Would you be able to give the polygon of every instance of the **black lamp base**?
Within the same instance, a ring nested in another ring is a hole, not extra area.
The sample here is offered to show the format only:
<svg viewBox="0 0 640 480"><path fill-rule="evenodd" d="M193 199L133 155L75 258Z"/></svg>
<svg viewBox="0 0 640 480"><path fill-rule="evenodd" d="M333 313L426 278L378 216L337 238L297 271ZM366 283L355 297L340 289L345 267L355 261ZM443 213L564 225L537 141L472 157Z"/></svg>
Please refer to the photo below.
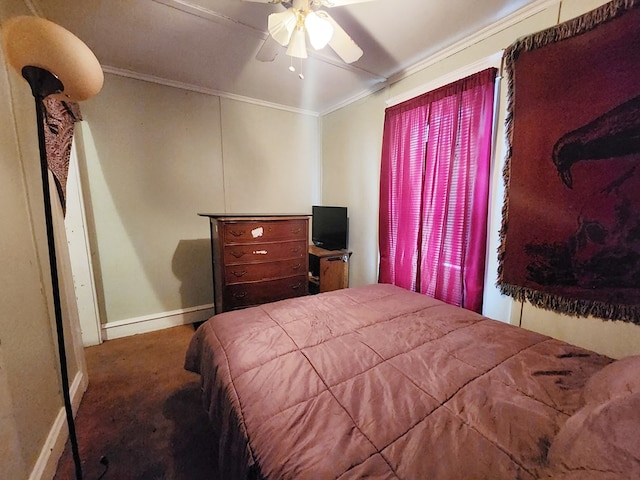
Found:
<svg viewBox="0 0 640 480"><path fill-rule="evenodd" d="M50 193L47 154L44 130L45 112L44 98L52 94L62 92L64 87L60 80L50 72L39 67L25 66L22 70L22 75L30 85L35 101L40 157L42 184L50 267L51 280L53 295L62 388L63 393L65 410L77 480L82 480L82 471L69 388L69 382L61 305L61 301L57 265Z"/></svg>

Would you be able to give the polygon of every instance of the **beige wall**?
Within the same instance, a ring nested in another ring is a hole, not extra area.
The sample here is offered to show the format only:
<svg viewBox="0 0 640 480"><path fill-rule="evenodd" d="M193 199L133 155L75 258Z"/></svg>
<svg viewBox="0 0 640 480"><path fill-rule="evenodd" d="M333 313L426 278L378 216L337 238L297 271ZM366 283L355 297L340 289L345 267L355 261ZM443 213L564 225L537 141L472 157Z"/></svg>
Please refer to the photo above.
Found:
<svg viewBox="0 0 640 480"><path fill-rule="evenodd" d="M310 213L313 200L319 195L319 149L318 117L293 113L222 98L222 130L225 204L227 212L268 213Z"/></svg>
<svg viewBox="0 0 640 480"><path fill-rule="evenodd" d="M34 102L27 83L5 64L4 52L0 52L0 113L4 124L0 131L0 204L2 208L0 231L0 368L0 474L3 478L28 478L42 454L45 458L50 452L43 448L56 418L60 415L62 406L51 294L46 237L43 208ZM0 4L0 21L16 15L29 13L20 0L4 0ZM71 340L69 340L70 375L73 380L78 369Z"/></svg>
<svg viewBox="0 0 640 480"><path fill-rule="evenodd" d="M92 242L98 297L103 322L123 320L210 302L210 270L200 266L208 254L208 245L200 240L208 237L208 224L197 216L198 211L222 202L223 192L218 180L222 175L219 133L219 103L217 98L205 96L111 75L106 75L103 90L95 97L82 104L82 138L78 143L80 171L86 182L84 189L88 220L88 230ZM183 282L191 282L191 288L183 288ZM190 263L193 268L189 270L182 263Z"/></svg>
<svg viewBox="0 0 640 480"><path fill-rule="evenodd" d="M123 322L141 317L211 304L212 294L208 220L197 213L308 213L318 194L318 118L107 74L103 91L82 105L83 121L79 164L87 183L85 191L90 235L93 239L94 259L102 323Z"/></svg>
<svg viewBox="0 0 640 480"><path fill-rule="evenodd" d="M353 251L350 262L349 281L350 286L358 286L377 282L378 258L378 216L380 156L386 92L380 92L322 118L323 139L322 204L347 206L349 218L349 249Z"/></svg>
<svg viewBox="0 0 640 480"><path fill-rule="evenodd" d="M324 116L322 120L323 138L323 203L347 205L350 213L350 247L353 251L350 274L352 286L377 282L377 228L379 171L385 100L413 91L441 77L503 50L518 38L549 27L586 12L607 2L602 0L562 0L537 3L538 9L512 25L491 30L482 38L469 44L419 71L356 103ZM640 327L619 322L605 322L595 319L575 319L527 306L523 309L508 297L501 295L495 286L497 278L497 253L503 196L502 166L505 149L504 140L504 121L506 105L506 79L501 80L496 154L493 165L487 272L485 284L485 314L493 318L517 324L616 357L640 352Z"/></svg>

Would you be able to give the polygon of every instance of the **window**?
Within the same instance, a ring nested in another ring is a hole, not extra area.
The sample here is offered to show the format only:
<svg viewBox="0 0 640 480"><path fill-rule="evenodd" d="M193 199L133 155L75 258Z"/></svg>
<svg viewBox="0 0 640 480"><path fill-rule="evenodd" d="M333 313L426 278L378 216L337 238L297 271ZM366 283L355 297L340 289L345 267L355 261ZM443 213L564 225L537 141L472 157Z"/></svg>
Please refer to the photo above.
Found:
<svg viewBox="0 0 640 480"><path fill-rule="evenodd" d="M496 68L491 68L402 103L386 109L382 153L380 199L380 282L395 284L478 312L482 309L490 163Z"/></svg>

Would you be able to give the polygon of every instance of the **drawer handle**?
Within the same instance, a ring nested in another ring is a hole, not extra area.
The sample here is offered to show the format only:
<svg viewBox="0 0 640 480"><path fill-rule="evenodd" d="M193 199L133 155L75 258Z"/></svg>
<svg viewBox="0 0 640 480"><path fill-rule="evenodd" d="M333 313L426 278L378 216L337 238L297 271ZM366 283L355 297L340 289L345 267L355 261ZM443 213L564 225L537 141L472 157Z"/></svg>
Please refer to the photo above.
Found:
<svg viewBox="0 0 640 480"><path fill-rule="evenodd" d="M297 234L301 233L302 229L300 228L295 228L291 229L291 231L293 234Z"/></svg>
<svg viewBox="0 0 640 480"><path fill-rule="evenodd" d="M293 290L297 290L297 289L301 288L302 284L300 283L298 283L294 285L291 285L291 287Z"/></svg>
<svg viewBox="0 0 640 480"><path fill-rule="evenodd" d="M229 230L230 234L236 237L239 237L244 235L245 233L245 231L241 230L242 231L233 230Z"/></svg>
<svg viewBox="0 0 640 480"><path fill-rule="evenodd" d="M292 249L291 247L291 252L295 253L299 253L301 251L300 247L293 247Z"/></svg>
<svg viewBox="0 0 640 480"><path fill-rule="evenodd" d="M233 297L237 299L241 299L247 296L247 292L236 292L238 293L233 293Z"/></svg>
<svg viewBox="0 0 640 480"><path fill-rule="evenodd" d="M295 271L299 270L302 265L299 263L297 264L293 266L292 265L292 270Z"/></svg>
<svg viewBox="0 0 640 480"><path fill-rule="evenodd" d="M230 254L236 258L240 258L245 255L245 252L243 251L231 251Z"/></svg>
<svg viewBox="0 0 640 480"><path fill-rule="evenodd" d="M247 271L232 271L232 273L235 277L240 278L246 275L247 273Z"/></svg>

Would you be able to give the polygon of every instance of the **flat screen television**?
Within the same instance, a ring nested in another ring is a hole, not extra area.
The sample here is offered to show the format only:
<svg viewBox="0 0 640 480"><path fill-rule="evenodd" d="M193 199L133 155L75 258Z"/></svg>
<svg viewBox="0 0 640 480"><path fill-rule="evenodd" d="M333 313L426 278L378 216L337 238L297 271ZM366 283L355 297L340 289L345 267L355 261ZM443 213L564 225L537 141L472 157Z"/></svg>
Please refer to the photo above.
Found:
<svg viewBox="0 0 640 480"><path fill-rule="evenodd" d="M347 208L335 206L312 206L312 240L313 244L321 248L329 250L334 250L347 249L348 241L348 223Z"/></svg>

